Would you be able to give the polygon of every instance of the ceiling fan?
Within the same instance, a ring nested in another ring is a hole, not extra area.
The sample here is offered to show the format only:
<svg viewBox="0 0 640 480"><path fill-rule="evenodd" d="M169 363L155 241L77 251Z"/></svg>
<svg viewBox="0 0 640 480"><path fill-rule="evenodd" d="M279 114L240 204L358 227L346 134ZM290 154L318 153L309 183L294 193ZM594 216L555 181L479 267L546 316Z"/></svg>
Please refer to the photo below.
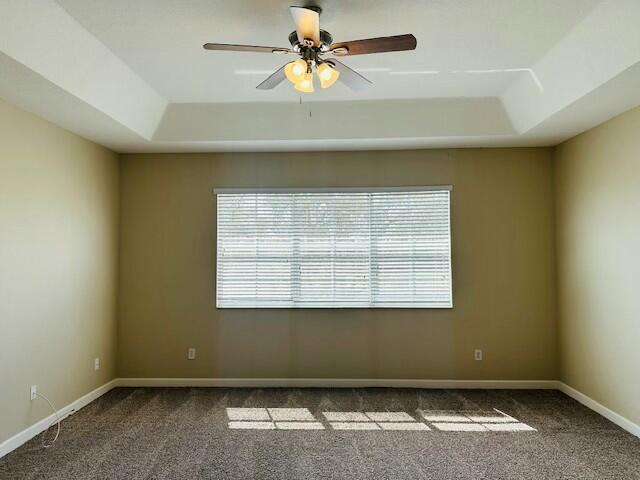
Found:
<svg viewBox="0 0 640 480"><path fill-rule="evenodd" d="M273 89L286 79L293 83L296 90L307 93L314 92L313 73L315 69L322 88L327 88L334 84L338 79L353 90L361 90L372 85L370 81L360 74L334 58L324 58L324 55L347 56L397 51L414 50L417 44L415 37L411 34L366 39L334 43L331 34L319 27L321 8L313 6L305 7L291 6L289 10L297 29L289 35L290 48L229 44L207 43L202 46L208 50L300 55L299 59L288 63L276 71L255 88L262 90Z"/></svg>

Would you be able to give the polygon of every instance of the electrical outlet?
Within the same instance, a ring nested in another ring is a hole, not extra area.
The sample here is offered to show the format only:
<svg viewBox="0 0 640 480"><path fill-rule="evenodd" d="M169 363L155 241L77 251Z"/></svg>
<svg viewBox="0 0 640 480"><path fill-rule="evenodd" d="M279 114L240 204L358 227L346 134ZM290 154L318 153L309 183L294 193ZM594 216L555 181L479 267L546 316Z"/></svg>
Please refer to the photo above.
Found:
<svg viewBox="0 0 640 480"><path fill-rule="evenodd" d="M188 349L188 357L186 357L190 360L194 360L196 357L196 349L192 347L191 347L189 348Z"/></svg>
<svg viewBox="0 0 640 480"><path fill-rule="evenodd" d="M36 399L37 395L37 385L32 385L30 388L30 400L32 401Z"/></svg>
<svg viewBox="0 0 640 480"><path fill-rule="evenodd" d="M483 351L480 349L476 349L474 352L474 360L477 361L482 361L483 359Z"/></svg>
<svg viewBox="0 0 640 480"><path fill-rule="evenodd" d="M97 371L100 369L100 360L99 358L95 358L94 361L94 370Z"/></svg>

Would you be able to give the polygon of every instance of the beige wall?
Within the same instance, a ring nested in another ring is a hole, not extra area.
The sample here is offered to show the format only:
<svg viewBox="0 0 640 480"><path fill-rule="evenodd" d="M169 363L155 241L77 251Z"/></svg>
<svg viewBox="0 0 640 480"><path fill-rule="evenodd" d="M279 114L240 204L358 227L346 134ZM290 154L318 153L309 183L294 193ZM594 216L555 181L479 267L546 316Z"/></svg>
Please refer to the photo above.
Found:
<svg viewBox="0 0 640 480"><path fill-rule="evenodd" d="M561 377L564 382L634 422L640 425L640 109L635 109L563 144L556 151L557 174L556 179L558 267L561 366Z"/></svg>
<svg viewBox="0 0 640 480"><path fill-rule="evenodd" d="M0 101L0 412L0 442L50 413L44 401L29 402L29 385L34 384L61 407L115 377L239 377L314 377L462 379L560 379L632 421L640 424L640 295L637 287L640 276L640 135L640 109L633 110L554 149L483 149L320 153L127 155L117 155ZM215 305L215 187L270 186L381 186L452 184L454 303L453 310L216 310ZM196 361L186 361L186 349L192 345L199 350ZM473 362L473 348L485 349L485 361ZM101 371L93 371L93 358L101 357Z"/></svg>
<svg viewBox="0 0 640 480"><path fill-rule="evenodd" d="M43 399L30 402L29 385L34 384L60 408L115 377L115 319L117 252L118 164L117 155L0 101L0 442L52 413ZM93 367L93 357L101 357L102 369L96 373Z"/></svg>
<svg viewBox="0 0 640 480"><path fill-rule="evenodd" d="M307 377L473 379L555 379L557 374L552 153L550 149L484 149L293 154L212 154L126 155L121 158L121 233L119 325L119 375L123 377ZM454 310L215 310L215 218L214 187L266 186L373 186L453 184L452 209L454 292ZM485 362L473 362L473 348L485 349ZM197 347L197 360L185 360L188 346Z"/></svg>

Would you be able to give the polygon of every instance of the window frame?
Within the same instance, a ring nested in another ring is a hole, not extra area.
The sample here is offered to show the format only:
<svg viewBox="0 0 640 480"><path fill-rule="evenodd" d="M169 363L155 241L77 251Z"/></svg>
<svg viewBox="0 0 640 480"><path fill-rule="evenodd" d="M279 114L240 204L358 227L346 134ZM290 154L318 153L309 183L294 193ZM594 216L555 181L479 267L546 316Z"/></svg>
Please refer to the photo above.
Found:
<svg viewBox="0 0 640 480"><path fill-rule="evenodd" d="M453 185L444 185L408 186L374 187L298 187L293 188L283 187L254 188L250 187L217 187L213 189L215 204L216 219L214 267L214 295L215 307L222 310L229 309L237 310L242 309L254 310L258 309L277 309L294 310L317 309L328 310L335 309L339 310L348 309L399 309L438 310L450 310L454 308L454 293L453 278L454 274L453 261L452 212ZM365 193L388 192L422 192L425 191L447 191L449 195L448 202L448 223L449 255L448 259L449 271L449 304L426 306L417 304L401 303L395 304L385 303L353 306L349 305L278 305L220 305L218 298L218 249L219 217L218 194L248 194L271 193L281 194L296 193Z"/></svg>

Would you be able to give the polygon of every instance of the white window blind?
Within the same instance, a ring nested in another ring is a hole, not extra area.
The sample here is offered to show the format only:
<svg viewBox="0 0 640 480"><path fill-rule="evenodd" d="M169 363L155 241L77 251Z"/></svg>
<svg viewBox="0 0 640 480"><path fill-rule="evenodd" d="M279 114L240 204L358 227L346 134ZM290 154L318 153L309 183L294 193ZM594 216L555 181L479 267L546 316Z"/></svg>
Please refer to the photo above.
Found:
<svg viewBox="0 0 640 480"><path fill-rule="evenodd" d="M217 307L222 308L354 308L388 307L407 308L448 308L452 307L450 216L450 192L448 187L429 188L425 187L402 190L370 191L217 191Z"/></svg>

